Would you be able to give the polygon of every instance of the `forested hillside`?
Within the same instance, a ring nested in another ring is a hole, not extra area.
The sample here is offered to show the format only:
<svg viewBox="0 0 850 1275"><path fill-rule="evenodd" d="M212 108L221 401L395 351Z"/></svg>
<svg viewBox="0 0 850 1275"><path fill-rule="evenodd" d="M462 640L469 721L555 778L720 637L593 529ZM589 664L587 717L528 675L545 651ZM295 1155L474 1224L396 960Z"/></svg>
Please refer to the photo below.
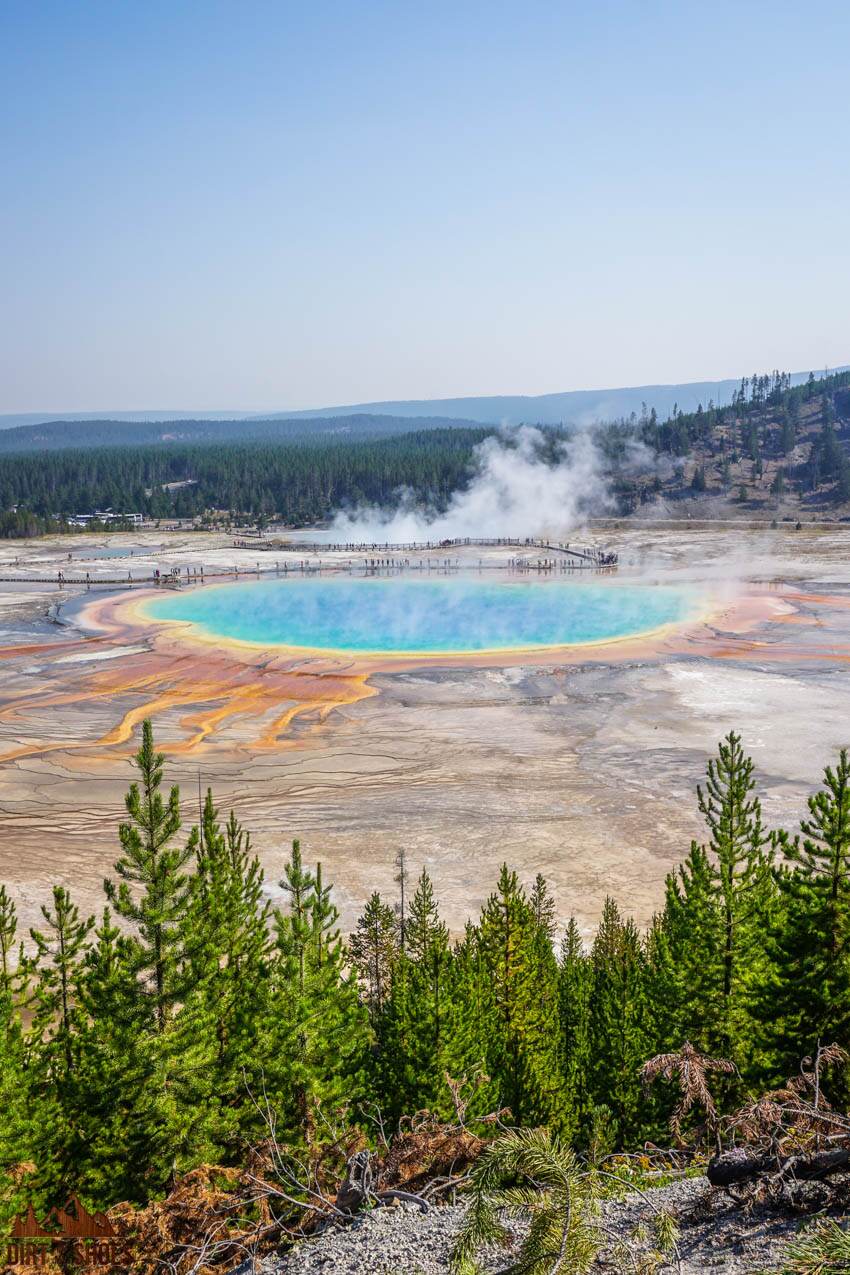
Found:
<svg viewBox="0 0 850 1275"><path fill-rule="evenodd" d="M13 535L24 524L39 528L38 520L102 509L143 512L151 517L196 517L213 510L259 518L277 517L296 525L324 518L343 506L363 502L391 504L401 488L409 487L440 502L467 479L473 448L490 432L486 429L435 429L358 442L345 440L304 440L299 443L115 448L0 457L0 510L0 528ZM166 483L189 483L169 492Z"/></svg>
<svg viewBox="0 0 850 1275"><path fill-rule="evenodd" d="M451 492L467 484L473 471L474 449L495 427L437 426L408 430L412 422L368 417L355 423L328 422L266 422L271 436L246 442L187 442L174 438L154 444L0 454L0 535L24 535L57 528L65 516L102 509L142 513L152 518L201 518L215 512L237 519L280 519L289 524L307 524L362 502L392 506L404 490L429 507L442 508ZM793 387L787 374L776 372L743 381L730 406L701 405L688 415L675 408L664 421L653 410L592 428L620 512L626 515L660 500L672 515L789 517L850 514L850 373L845 372ZM547 427L542 435L554 461L558 442L574 431ZM289 432L283 442L273 432L284 425ZM222 422L200 423L215 432ZM133 426L136 431L163 427Z"/></svg>
<svg viewBox="0 0 850 1275"><path fill-rule="evenodd" d="M599 1155L661 1138L681 1096L669 1086L641 1087L641 1063L691 1044L712 1058L730 1060L717 1091L721 1110L736 1110L753 1090L780 1085L821 1042L850 1046L850 762L843 752L802 815L799 837L765 826L752 766L737 735L723 741L697 796L706 832L669 879L654 922L644 934L612 899L588 942L540 876L526 883L506 864L480 914L456 940L446 930L427 871L412 879L404 855L387 868L389 897L371 896L348 943L341 936L330 884L294 843L273 907L249 838L233 813L223 822L209 793L200 826L182 830L180 794L163 788L163 763L146 723L101 914L86 918L63 886L44 901L42 922L20 949L13 899L0 888L0 1195L5 1219L32 1201L37 1210L77 1189L89 1204L104 1207L123 1199L143 1204L196 1165L251 1165L251 1150L273 1134L295 1184L324 1153L341 1165L349 1147L381 1144L403 1116L428 1109L436 1119L456 1115L462 1087L466 1125L501 1109L503 1124L550 1127L568 1145ZM705 1097L676 1116L680 1134L698 1122ZM847 1078L838 1065L830 1068L830 1094L847 1098Z"/></svg>
<svg viewBox="0 0 850 1275"><path fill-rule="evenodd" d="M651 447L655 455L669 463L648 477L644 475L620 484L621 503L626 511L661 494L673 501L697 499L710 517L720 511L802 510L811 514L848 505L850 493L850 372L844 372L792 387L787 374L776 372L744 380L729 407L715 407L711 402L686 415L675 408L668 419L661 422L652 411L624 423Z"/></svg>

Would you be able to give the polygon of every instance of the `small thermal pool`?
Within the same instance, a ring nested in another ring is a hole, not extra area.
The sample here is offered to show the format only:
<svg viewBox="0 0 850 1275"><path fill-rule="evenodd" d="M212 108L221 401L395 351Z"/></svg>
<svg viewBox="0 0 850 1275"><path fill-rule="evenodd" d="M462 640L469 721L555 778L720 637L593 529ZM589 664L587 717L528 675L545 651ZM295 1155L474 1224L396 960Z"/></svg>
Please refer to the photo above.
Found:
<svg viewBox="0 0 850 1275"><path fill-rule="evenodd" d="M693 591L682 588L574 580L486 581L467 577L427 580L390 578L306 577L207 586L154 598L143 605L147 619L189 624L205 638L328 651L368 653L465 653L538 648L603 641L637 635L688 619L698 609Z"/></svg>

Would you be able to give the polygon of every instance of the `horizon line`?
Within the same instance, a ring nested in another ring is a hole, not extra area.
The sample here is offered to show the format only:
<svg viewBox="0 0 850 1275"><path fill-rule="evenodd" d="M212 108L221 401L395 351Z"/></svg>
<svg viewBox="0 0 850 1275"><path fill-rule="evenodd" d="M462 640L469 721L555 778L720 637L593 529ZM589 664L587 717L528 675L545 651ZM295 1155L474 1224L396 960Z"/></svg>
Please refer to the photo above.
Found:
<svg viewBox="0 0 850 1275"><path fill-rule="evenodd" d="M546 391L540 393L508 392L465 394L446 394L424 397L371 399L348 403L324 404L320 406L249 408L144 408L38 409L0 412L0 418L34 416L45 417L45 423L76 417L84 419L113 419L110 413L131 416L136 413L151 418L153 423L183 416L192 419L204 419L211 414L227 419L242 417L262 417L267 413L276 415L330 412L339 412L341 408L360 409L393 404L406 406L419 403L474 402L484 399L526 399L530 401L576 394L596 394L640 391L699 385L719 385L751 379L751 373L740 376L697 378L686 381L657 381L626 385L614 385ZM850 364L841 364L831 367L802 369L788 373L792 377L813 374L819 377L850 370ZM775 368L758 375L769 375L782 369Z"/></svg>

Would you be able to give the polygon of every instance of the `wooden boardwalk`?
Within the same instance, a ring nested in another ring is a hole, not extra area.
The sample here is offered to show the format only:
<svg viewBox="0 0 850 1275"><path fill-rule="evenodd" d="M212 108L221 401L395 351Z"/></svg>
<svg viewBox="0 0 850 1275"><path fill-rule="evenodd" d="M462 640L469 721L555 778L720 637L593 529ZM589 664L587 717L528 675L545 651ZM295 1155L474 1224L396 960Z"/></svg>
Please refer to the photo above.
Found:
<svg viewBox="0 0 850 1275"><path fill-rule="evenodd" d="M284 541L265 544L254 541L236 540L234 545L241 548L258 548L268 551L284 551L307 552L315 555L321 552L344 552L360 554L423 552L447 549L504 547L531 550L537 549L564 554L594 566L615 565L616 556L589 546L548 540L541 538L471 538L467 537L428 541L400 542L336 542Z"/></svg>
<svg viewBox="0 0 850 1275"><path fill-rule="evenodd" d="M561 559L514 557L504 564L478 562L478 569L507 569L539 572L610 569L618 564L616 555L589 547L532 538L464 538L430 542L388 543L347 542L343 543L286 542L278 544L236 540L233 547L285 554L300 553L310 555L297 561L286 558L271 566L250 568L243 566L215 569L189 567L143 575L106 576L97 574L71 575L63 573L31 575L23 574L0 576L0 584L42 584L78 586L134 586L175 587L203 583L211 579L239 578L244 576L310 574L324 570L364 570L368 573L386 569L461 570L475 565L458 561L422 559L417 565L380 555L474 548L504 547L527 551L536 550L560 554ZM362 563L333 561L325 563L318 557L321 552L355 554L363 559Z"/></svg>

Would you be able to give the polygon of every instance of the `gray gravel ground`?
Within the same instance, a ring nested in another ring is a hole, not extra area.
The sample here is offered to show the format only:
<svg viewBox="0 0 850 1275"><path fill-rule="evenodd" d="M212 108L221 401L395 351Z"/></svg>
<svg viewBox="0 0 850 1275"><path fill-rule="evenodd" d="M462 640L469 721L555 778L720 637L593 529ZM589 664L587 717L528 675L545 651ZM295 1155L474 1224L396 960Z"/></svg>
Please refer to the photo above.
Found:
<svg viewBox="0 0 850 1275"><path fill-rule="evenodd" d="M267 1258L258 1267L258 1275L402 1275L430 1275L448 1270L449 1253L461 1224L464 1211L462 1207L437 1207L424 1214L416 1207L402 1206L376 1210L357 1218L345 1231L329 1232L303 1243L289 1253ZM505 1265L505 1251L501 1250L482 1262L485 1270L495 1272ZM246 1275L251 1267L240 1268L240 1275Z"/></svg>
<svg viewBox="0 0 850 1275"><path fill-rule="evenodd" d="M647 1200L635 1193L605 1205L601 1220L608 1242L628 1238L639 1224L650 1224L655 1211L662 1208L671 1211L678 1220L680 1267L671 1261L662 1268L664 1275L753 1275L757 1272L779 1269L780 1251L806 1220L799 1214L756 1209L749 1215L722 1193L711 1188L703 1177L681 1181L647 1192ZM382 1209L360 1216L344 1231L328 1231L283 1254L269 1257L257 1263L256 1275L445 1275L450 1250L462 1222L463 1206L435 1208L426 1214L407 1206ZM496 1272L510 1264L511 1250L498 1249L486 1253L481 1264L486 1271ZM625 1271L623 1261L607 1250L594 1268L599 1275ZM249 1275L250 1265L244 1265L239 1275Z"/></svg>

